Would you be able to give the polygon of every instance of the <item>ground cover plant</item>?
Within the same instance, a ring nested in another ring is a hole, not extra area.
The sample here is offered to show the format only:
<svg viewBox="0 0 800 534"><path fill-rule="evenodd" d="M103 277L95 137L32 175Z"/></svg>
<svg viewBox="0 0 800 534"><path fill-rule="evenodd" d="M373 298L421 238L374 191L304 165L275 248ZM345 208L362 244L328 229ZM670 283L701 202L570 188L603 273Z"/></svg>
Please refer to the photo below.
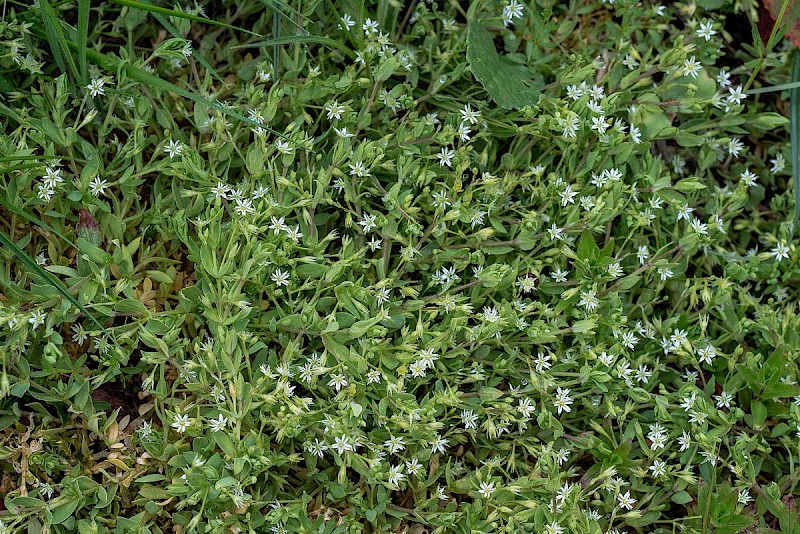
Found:
<svg viewBox="0 0 800 534"><path fill-rule="evenodd" d="M779 22L750 0L700 0L659 4L648 0L418 1L228 1L186 5L133 0L5 2L0 19L0 259L0 532L305 533L407 532L670 533L796 532L800 423L797 208L792 178L800 131L800 60L785 32L797 18L788 2L769 4Z"/></svg>

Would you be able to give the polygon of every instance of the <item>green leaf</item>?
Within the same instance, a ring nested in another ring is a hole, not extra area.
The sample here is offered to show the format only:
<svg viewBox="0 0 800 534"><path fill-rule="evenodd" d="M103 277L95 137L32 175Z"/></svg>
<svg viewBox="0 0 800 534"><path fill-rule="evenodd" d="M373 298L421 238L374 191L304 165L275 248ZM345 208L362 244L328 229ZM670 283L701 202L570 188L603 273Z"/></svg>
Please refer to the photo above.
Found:
<svg viewBox="0 0 800 534"><path fill-rule="evenodd" d="M750 118L745 124L745 126L758 131L767 131L772 130L780 126L783 126L789 123L789 119L778 113L772 112L765 112Z"/></svg>
<svg viewBox="0 0 800 534"><path fill-rule="evenodd" d="M684 192L688 192L705 189L707 187L697 178L694 177L690 178L683 179L676 183L675 188L679 191Z"/></svg>
<svg viewBox="0 0 800 534"><path fill-rule="evenodd" d="M713 532L716 534L736 534L744 531L755 523L755 519L750 517L735 515L728 515L712 522L714 527Z"/></svg>
<svg viewBox="0 0 800 534"><path fill-rule="evenodd" d="M81 503L81 499L75 499L64 502L51 511L51 515L49 523L53 525L57 525L66 521L69 517L73 515L75 511Z"/></svg>
<svg viewBox="0 0 800 534"><path fill-rule="evenodd" d="M211 432L214 440L223 452L232 458L236 458L236 448L234 443L230 437L225 433L221 431L216 432Z"/></svg>
<svg viewBox="0 0 800 534"><path fill-rule="evenodd" d="M496 51L491 34L480 22L474 21L469 24L467 36L467 58L470 70L492 99L501 107L507 109L520 109L526 106L534 106L538 102L541 92L538 85L531 79L536 75L524 66L513 63Z"/></svg>
<svg viewBox="0 0 800 534"><path fill-rule="evenodd" d="M166 490L159 487L148 484L139 489L139 495L147 499L157 501L167 499L172 496Z"/></svg>
<svg viewBox="0 0 800 534"><path fill-rule="evenodd" d="M763 425L766 419L767 415L767 410L764 404L757 400L753 400L751 404L751 411L753 418L753 427L759 428Z"/></svg>
<svg viewBox="0 0 800 534"><path fill-rule="evenodd" d="M600 249L596 243L590 231L584 230L581 235L577 248L577 257L582 260L591 261L597 258L600 253Z"/></svg>
<svg viewBox="0 0 800 534"><path fill-rule="evenodd" d="M484 402L492 402L498 399L503 396L503 391L493 387L484 387L480 389L479 394L480 399Z"/></svg>
<svg viewBox="0 0 800 534"><path fill-rule="evenodd" d="M672 496L671 499L674 502L681 505L686 504L692 500L692 496L688 492L684 491L679 491Z"/></svg>

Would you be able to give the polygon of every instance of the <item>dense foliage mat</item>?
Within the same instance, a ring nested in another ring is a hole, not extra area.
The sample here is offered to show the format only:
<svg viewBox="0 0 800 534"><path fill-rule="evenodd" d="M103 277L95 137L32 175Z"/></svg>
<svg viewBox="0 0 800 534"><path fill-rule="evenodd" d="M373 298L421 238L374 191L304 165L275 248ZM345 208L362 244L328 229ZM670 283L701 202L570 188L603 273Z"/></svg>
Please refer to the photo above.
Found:
<svg viewBox="0 0 800 534"><path fill-rule="evenodd" d="M798 288L800 284L788 120L792 44L777 25L768 44L758 36L756 3L742 0L700 0L659 5L648 0L416 1L224 1L202 6L133 0L4 2L0 22L0 459L0 532L117 533L405 532L668 533L798 532L800 404Z"/></svg>

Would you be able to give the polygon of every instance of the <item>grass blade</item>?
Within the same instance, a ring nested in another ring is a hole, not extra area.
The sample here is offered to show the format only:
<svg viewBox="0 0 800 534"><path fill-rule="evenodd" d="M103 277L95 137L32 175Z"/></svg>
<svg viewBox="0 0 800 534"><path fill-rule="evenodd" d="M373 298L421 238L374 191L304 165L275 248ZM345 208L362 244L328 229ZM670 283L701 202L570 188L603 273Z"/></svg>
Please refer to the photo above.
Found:
<svg viewBox="0 0 800 534"><path fill-rule="evenodd" d="M78 249L77 245L64 235L34 215L27 213L1 197L0 198L0 205L1 205L10 211L39 226L52 233L67 243L77 250Z"/></svg>
<svg viewBox="0 0 800 534"><path fill-rule="evenodd" d="M275 10L273 13L273 73L275 80L279 79L280 65L280 45L278 41L281 36L281 30L280 23L281 19L279 10Z"/></svg>
<svg viewBox="0 0 800 534"><path fill-rule="evenodd" d="M105 327L76 299L68 291L64 284L53 275L43 269L23 250L18 247L11 239L2 232L0 232L0 244L7 248L29 269L44 279L60 293L84 315L102 331L105 331Z"/></svg>
<svg viewBox="0 0 800 534"><path fill-rule="evenodd" d="M86 51L88 44L88 36L90 4L90 0L79 0L78 9L78 68L80 73L82 86L88 84L89 80L86 57Z"/></svg>
<svg viewBox="0 0 800 534"><path fill-rule="evenodd" d="M193 21L226 28L238 31L259 37L262 35L230 24L217 21L203 17L153 5L149 3L130 0L110 0L114 3L130 7L147 11L151 13L187 19Z"/></svg>
<svg viewBox="0 0 800 534"><path fill-rule="evenodd" d="M57 159L57 156L51 156L29 155L15 155L13 156L6 156L0 157L0 162L20 161L41 160L48 160Z"/></svg>
<svg viewBox="0 0 800 534"><path fill-rule="evenodd" d="M315 43L325 45L338 50L344 53L350 57L353 57L353 53L348 47L341 43L328 38L311 35L296 35L261 41L249 44L235 46L231 49L254 48L272 46L295 43Z"/></svg>
<svg viewBox="0 0 800 534"><path fill-rule="evenodd" d="M794 190L794 217L793 232L796 232L800 221L800 50L795 50L793 54L792 77L793 82L798 83L798 87L794 87L790 92L790 128L791 150L792 182L792 186Z"/></svg>
<svg viewBox="0 0 800 534"><path fill-rule="evenodd" d="M792 82L783 84L765 87L754 89L748 90L745 94L752 95L773 92L791 89L794 89L800 87L800 81L795 81L797 82Z"/></svg>
<svg viewBox="0 0 800 534"><path fill-rule="evenodd" d="M62 72L69 74L75 81L80 81L80 74L74 60L69 48L69 44L74 44L67 41L62 30L61 22L57 16L55 11L48 0L40 0L39 5L46 36L51 48L55 60Z"/></svg>

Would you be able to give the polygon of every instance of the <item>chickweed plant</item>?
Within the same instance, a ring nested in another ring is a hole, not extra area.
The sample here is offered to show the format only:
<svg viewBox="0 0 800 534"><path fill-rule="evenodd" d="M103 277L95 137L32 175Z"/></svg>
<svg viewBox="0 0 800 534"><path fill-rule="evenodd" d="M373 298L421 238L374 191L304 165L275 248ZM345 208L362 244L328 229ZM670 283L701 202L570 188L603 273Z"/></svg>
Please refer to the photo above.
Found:
<svg viewBox="0 0 800 534"><path fill-rule="evenodd" d="M0 259L0 532L107 533L674 533L799 532L800 388L798 384L800 267L795 226L786 92L748 93L748 89L788 83L791 42L765 47L755 30L755 1L703 0L659 4L649 0L320 1L175 3L132 0L4 2L0 24Z"/></svg>

